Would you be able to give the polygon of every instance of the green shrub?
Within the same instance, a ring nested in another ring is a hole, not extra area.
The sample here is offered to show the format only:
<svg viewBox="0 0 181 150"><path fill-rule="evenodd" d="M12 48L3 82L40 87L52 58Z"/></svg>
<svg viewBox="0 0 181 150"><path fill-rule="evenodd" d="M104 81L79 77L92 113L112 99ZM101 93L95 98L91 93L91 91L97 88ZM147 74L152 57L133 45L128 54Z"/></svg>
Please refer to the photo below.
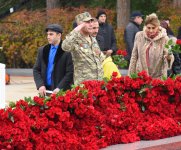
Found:
<svg viewBox="0 0 181 150"><path fill-rule="evenodd" d="M12 24L9 23L5 24L1 24L0 29L1 34L0 37L0 44L3 48L2 53L4 54L5 58L7 58L5 63L7 67L14 67L18 68L20 67L27 68L31 68L34 64L36 58L37 52L37 48L47 43L46 35L45 30L46 25L52 23L56 23L61 24L64 30L63 35L63 39L72 29L72 24L76 15L80 13L85 11L89 11L93 16L96 16L96 14L99 8L94 9L82 7L78 8L55 9L48 12L44 10L29 11L25 10L17 12L6 18L4 21L15 21L18 23ZM112 25L115 15L115 12L111 10L107 10L105 11L109 14L108 17L109 21Z"/></svg>

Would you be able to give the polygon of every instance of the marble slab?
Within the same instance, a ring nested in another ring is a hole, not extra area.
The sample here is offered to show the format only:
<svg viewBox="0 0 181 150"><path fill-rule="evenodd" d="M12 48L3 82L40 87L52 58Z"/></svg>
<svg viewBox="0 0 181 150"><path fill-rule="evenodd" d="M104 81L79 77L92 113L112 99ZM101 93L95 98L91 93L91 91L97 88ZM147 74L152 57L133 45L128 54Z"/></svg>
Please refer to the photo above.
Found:
<svg viewBox="0 0 181 150"><path fill-rule="evenodd" d="M181 150L181 136L174 136L176 137L172 137L158 140L144 141L140 141L132 143L126 144L120 144L109 146L105 148L101 149L102 150Z"/></svg>

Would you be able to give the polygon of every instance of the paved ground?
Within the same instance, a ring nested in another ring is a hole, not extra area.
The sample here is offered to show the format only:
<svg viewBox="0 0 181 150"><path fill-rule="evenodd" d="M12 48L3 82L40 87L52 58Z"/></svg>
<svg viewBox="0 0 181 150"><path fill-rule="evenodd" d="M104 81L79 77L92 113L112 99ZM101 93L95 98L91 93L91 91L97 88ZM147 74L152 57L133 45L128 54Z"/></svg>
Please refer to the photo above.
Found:
<svg viewBox="0 0 181 150"><path fill-rule="evenodd" d="M6 92L5 90L6 94L5 93L6 97L6 104L7 104L11 101L16 101L20 99L24 99L24 97L32 97L38 95L38 91L36 89L33 78L32 76L11 76L10 79L10 84L8 85L6 85Z"/></svg>

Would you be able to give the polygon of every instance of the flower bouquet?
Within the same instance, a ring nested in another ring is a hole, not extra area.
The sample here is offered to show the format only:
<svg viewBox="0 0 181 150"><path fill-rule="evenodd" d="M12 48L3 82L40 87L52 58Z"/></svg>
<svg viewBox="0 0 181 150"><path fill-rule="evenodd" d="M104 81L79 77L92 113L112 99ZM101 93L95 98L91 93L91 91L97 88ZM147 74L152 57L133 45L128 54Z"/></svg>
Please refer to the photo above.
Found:
<svg viewBox="0 0 181 150"><path fill-rule="evenodd" d="M180 49L181 41L181 40L176 40L174 43L173 39L171 39L165 44L165 48L169 49L168 50L168 54L170 54L170 55L174 53L181 53L181 47Z"/></svg>
<svg viewBox="0 0 181 150"><path fill-rule="evenodd" d="M126 50L117 50L116 55L113 55L112 57L113 61L118 67L122 68L127 66L128 64L127 59L126 61L124 57L128 54L127 53Z"/></svg>

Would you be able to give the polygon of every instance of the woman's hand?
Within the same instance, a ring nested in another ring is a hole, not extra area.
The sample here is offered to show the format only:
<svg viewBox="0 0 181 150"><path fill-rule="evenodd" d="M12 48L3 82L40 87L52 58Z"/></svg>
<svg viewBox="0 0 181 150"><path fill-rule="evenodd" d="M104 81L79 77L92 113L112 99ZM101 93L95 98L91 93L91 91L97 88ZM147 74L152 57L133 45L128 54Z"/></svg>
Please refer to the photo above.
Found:
<svg viewBox="0 0 181 150"><path fill-rule="evenodd" d="M164 59L171 60L171 55L164 55Z"/></svg>

